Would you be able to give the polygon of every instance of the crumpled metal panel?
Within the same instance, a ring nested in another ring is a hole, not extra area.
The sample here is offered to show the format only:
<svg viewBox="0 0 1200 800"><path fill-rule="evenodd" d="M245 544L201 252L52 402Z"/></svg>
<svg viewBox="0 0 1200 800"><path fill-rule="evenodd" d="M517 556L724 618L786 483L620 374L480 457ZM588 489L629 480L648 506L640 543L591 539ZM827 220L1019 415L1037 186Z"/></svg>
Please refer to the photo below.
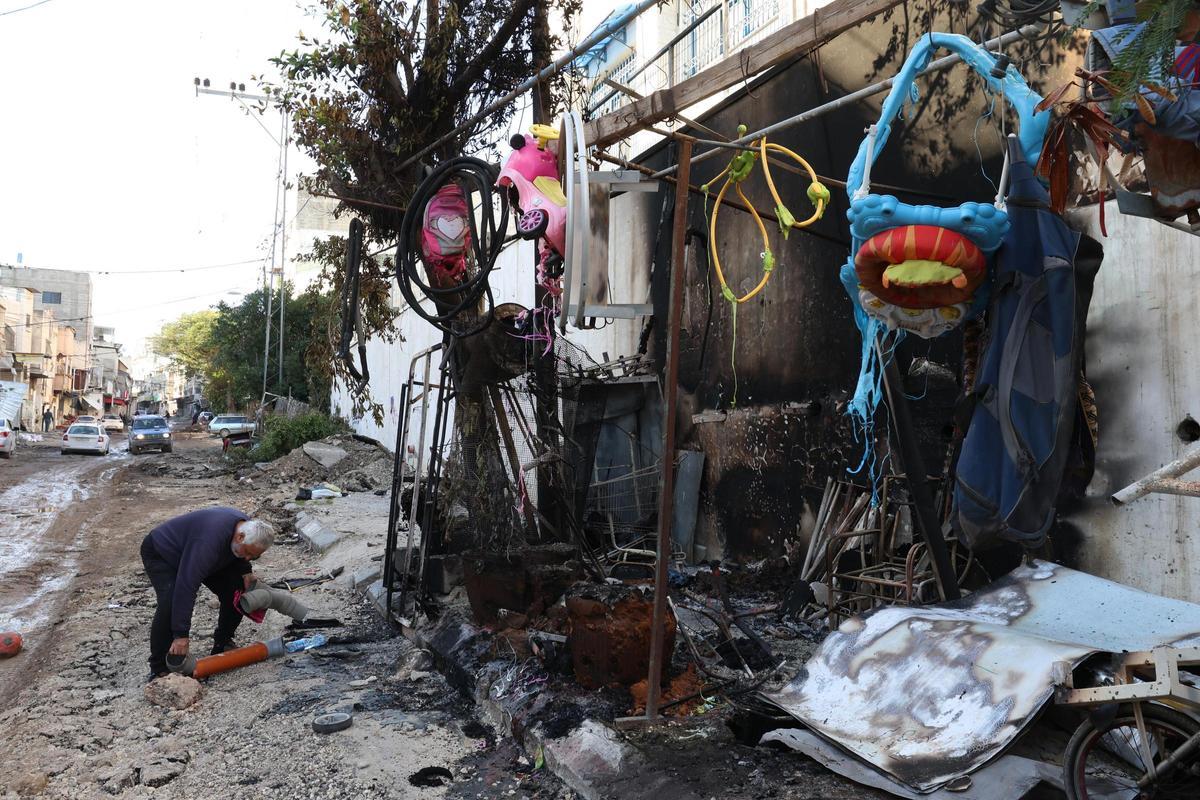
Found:
<svg viewBox="0 0 1200 800"><path fill-rule="evenodd" d="M1094 652L1150 649L1165 644L1200 644L1200 605L1164 598L1043 561L1035 561L962 600L937 606L885 608L848 620L826 640L798 676L779 692L766 697L809 727L923 794L984 765L1015 739L1053 693L1055 662L1077 663Z"/></svg>

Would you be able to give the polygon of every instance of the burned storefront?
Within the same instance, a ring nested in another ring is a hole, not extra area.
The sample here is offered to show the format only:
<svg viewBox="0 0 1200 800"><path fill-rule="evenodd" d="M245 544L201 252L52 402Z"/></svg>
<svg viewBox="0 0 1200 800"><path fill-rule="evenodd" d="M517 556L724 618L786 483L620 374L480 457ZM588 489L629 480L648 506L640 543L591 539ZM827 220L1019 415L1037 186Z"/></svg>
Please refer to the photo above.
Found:
<svg viewBox="0 0 1200 800"><path fill-rule="evenodd" d="M1096 61L1120 50L1109 28L1129 24L1114 2L999 11L996 4L936 3L914 15L903 2L833 2L702 73L591 119L569 109L513 136L501 167L467 156L433 165L407 212L397 260L402 295L442 340L411 358L399 397L389 534L377 596L387 616L426 644L527 748L556 759L579 730L621 752L617 732L697 716L753 741L781 743L856 781L901 796L1021 797L1038 785L1076 797L1128 797L1162 770L1194 789L1195 720L1157 726L1146 700L1168 697L1194 708L1185 667L1198 661L1199 592L1187 569L1196 487L1181 479L1194 458L1125 494L1182 497L1116 520L1107 497L1184 454L1184 427L1148 436L1163 452L1138 448L1130 408L1113 409L1108 431L1110 402L1131 395L1146 420L1182 414L1176 377L1144 378L1158 389L1138 394L1130 356L1156 347L1111 341L1131 303L1127 260L1137 248L1174 263L1199 253L1186 192L1150 169L1168 121L1190 118L1185 76L1147 76L1128 94ZM1113 694L1137 715L1081 722L1078 696L1115 675L1148 677L1158 693ZM1100 533L1168 519L1179 538L1151 560L1181 577L1139 576L1136 547ZM497 290L503 251L520 239L533 302L514 303ZM1178 377L1184 329L1176 326L1156 357ZM1138 761L1095 742L1131 730ZM621 143L649 131L658 140L637 154ZM346 321L343 354L349 359L355 326ZM1057 753L1029 747L1031 729ZM1182 22L1175 43L1198 47ZM1114 668L1111 653L1145 654ZM1171 660L1171 681L1148 674ZM1166 393L1170 409L1149 410Z"/></svg>

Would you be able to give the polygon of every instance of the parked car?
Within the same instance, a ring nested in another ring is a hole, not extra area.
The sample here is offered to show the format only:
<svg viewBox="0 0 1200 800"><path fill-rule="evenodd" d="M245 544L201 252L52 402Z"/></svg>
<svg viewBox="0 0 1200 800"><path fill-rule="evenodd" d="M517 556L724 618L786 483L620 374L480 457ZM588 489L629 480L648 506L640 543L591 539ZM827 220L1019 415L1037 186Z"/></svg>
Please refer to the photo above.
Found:
<svg viewBox="0 0 1200 800"><path fill-rule="evenodd" d="M254 433L256 426L255 422L244 415L220 415L213 418L208 424L209 431L225 438L238 433Z"/></svg>
<svg viewBox="0 0 1200 800"><path fill-rule="evenodd" d="M98 420L95 416L87 415L83 415L75 418L72 422L82 424L97 424Z"/></svg>
<svg viewBox="0 0 1200 800"><path fill-rule="evenodd" d="M124 431L124 421L118 416L114 414L105 414L102 418L101 422L105 431Z"/></svg>
<svg viewBox="0 0 1200 800"><path fill-rule="evenodd" d="M158 449L164 452L172 452L172 443L169 423L161 417L152 415L136 416L132 421L128 439L128 446L130 454L137 454L149 449Z"/></svg>
<svg viewBox="0 0 1200 800"><path fill-rule="evenodd" d="M198 416L198 421L200 425L205 426L216 416L213 412L209 411L204 411Z"/></svg>
<svg viewBox="0 0 1200 800"><path fill-rule="evenodd" d="M17 433L13 428L9 420L0 418L0 457L8 458L12 456L15 451L17 437Z"/></svg>
<svg viewBox="0 0 1200 800"><path fill-rule="evenodd" d="M90 424L81 424L77 422L69 427L62 437L61 448L62 455L71 452L91 452L105 454L109 453L110 443L110 438L100 425L94 423Z"/></svg>

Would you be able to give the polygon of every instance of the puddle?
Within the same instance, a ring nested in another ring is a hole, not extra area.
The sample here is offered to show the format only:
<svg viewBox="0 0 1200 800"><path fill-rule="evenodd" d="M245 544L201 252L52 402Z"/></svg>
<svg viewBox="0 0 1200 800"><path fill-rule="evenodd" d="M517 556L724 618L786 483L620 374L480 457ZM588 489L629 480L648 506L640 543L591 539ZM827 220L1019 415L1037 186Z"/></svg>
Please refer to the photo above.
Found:
<svg viewBox="0 0 1200 800"><path fill-rule="evenodd" d="M77 531L70 540L55 543L47 534L63 508L88 499L89 493L81 484L84 467L40 472L0 493L0 515L7 517L8 523L0 528L0 629L13 629L26 632L48 622L49 603L44 602L47 597L63 589L77 570L81 531Z"/></svg>

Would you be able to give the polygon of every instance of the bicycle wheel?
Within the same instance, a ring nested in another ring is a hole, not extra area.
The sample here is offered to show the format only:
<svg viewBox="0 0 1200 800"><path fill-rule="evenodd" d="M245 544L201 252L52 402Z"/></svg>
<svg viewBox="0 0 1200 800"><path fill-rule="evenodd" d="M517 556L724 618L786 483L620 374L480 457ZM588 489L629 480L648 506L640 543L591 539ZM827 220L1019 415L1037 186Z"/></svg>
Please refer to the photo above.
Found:
<svg viewBox="0 0 1200 800"><path fill-rule="evenodd" d="M1131 705L1122 705L1111 719L1095 722L1090 716L1077 728L1064 753L1064 779L1068 797L1072 800L1193 800L1200 797L1200 760L1194 758L1141 790L1136 784L1148 772L1147 753L1152 764L1157 766L1191 737L1200 734L1200 723L1186 715L1161 705L1142 703L1142 714L1146 732L1146 742L1142 741Z"/></svg>

